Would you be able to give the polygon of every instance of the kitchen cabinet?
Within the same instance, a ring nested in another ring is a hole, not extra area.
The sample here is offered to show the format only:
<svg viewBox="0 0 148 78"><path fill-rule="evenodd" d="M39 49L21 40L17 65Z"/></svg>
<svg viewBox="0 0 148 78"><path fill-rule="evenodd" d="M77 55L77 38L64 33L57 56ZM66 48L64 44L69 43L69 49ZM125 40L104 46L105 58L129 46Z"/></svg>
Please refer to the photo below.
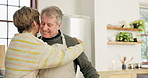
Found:
<svg viewBox="0 0 148 78"><path fill-rule="evenodd" d="M98 72L100 76L100 78L138 78L138 74L148 74L148 69L128 69L126 70L120 70L106 71L100 71Z"/></svg>
<svg viewBox="0 0 148 78"><path fill-rule="evenodd" d="M115 75L109 77L111 78L132 78L132 75L128 74L124 75Z"/></svg>
<svg viewBox="0 0 148 78"><path fill-rule="evenodd" d="M136 32L141 31L143 31L141 29L129 28L116 27L111 26L107 26L107 29L110 30L117 30L118 31L122 30L127 31L138 31ZM112 42L107 42L107 44L142 44L142 42L141 41L135 42L124 42L114 41L110 41Z"/></svg>

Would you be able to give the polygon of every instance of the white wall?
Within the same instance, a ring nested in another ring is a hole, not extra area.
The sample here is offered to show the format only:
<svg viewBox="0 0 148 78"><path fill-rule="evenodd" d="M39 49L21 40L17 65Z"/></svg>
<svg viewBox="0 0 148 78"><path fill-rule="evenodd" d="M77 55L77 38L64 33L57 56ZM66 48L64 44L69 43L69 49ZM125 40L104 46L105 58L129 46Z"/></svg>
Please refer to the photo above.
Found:
<svg viewBox="0 0 148 78"><path fill-rule="evenodd" d="M112 64L111 60L115 60L117 64L117 67L120 67L120 62L118 57L121 56L125 56L130 57L134 56L134 61L139 62L141 58L140 57L140 46L138 45L107 45L107 32L106 28L107 24L114 24L122 20L124 20L128 23L139 18L139 5L138 0L95 0L95 56L96 54L95 63L96 63L95 65L98 71L99 70L106 70L110 68L111 68Z"/></svg>
<svg viewBox="0 0 148 78"><path fill-rule="evenodd" d="M93 47L95 51L95 54L93 54L94 52L93 50L92 53L95 57L93 56L95 59L95 65L97 70L106 70L110 68L111 68L111 61L114 60L116 61L117 65L117 67L120 67L120 64L118 56L126 56L129 58L132 56L134 56L134 58L133 62L139 62L141 58L140 55L140 45L107 45L107 34L106 25L110 23L110 24L114 24L120 22L118 21L124 20L128 23L139 18L139 5L138 0L47 0L41 1L43 0L38 0L38 7L39 11L44 8L48 6L55 5L61 8L64 13L67 14L75 14L86 15L91 17L92 25L92 43L94 42L95 44L92 44L92 48ZM95 47L93 46L95 45ZM94 38L96 39L93 39Z"/></svg>
<svg viewBox="0 0 148 78"><path fill-rule="evenodd" d="M138 0L141 2L148 3L148 0Z"/></svg>
<svg viewBox="0 0 148 78"><path fill-rule="evenodd" d="M95 44L94 35L95 31L94 30L94 0L76 0L79 2L75 3L79 6L76 6L80 8L77 9L77 14L80 15L85 15L90 17L91 21L91 39L92 45L90 47L92 48L91 55L92 56L91 59L93 60L91 60L94 66L95 64L95 49L94 45L95 47L94 42Z"/></svg>
<svg viewBox="0 0 148 78"><path fill-rule="evenodd" d="M77 0L38 0L38 10L40 11L44 8L50 6L56 6L60 7L60 8L63 12L65 14L76 14L76 10L77 10L76 4Z"/></svg>

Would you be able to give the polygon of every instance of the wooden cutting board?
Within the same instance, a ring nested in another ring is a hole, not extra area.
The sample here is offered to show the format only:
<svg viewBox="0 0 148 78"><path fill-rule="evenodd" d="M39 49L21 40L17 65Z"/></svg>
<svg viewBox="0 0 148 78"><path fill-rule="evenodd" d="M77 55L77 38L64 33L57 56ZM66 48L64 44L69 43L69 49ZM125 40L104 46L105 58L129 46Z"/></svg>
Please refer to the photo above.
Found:
<svg viewBox="0 0 148 78"><path fill-rule="evenodd" d="M5 54L5 45L0 45L0 68L4 68L4 64Z"/></svg>

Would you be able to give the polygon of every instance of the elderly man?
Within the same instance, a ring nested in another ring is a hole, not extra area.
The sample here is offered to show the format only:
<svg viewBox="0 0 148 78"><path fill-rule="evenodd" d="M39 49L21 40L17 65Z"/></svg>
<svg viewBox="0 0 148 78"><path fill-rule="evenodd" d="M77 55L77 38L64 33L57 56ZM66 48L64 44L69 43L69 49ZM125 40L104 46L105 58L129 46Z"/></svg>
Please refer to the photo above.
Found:
<svg viewBox="0 0 148 78"><path fill-rule="evenodd" d="M43 41L48 43L48 44L53 46L56 47L58 46L54 46L53 44L58 43L62 44L66 47L58 47L59 48L64 48L72 46L78 44L78 42L71 37L62 33L60 30L60 29L62 22L62 18L63 14L61 10L57 7L55 6L52 6L48 7L42 10L41 15L41 20L40 31L42 36L40 37ZM80 67L80 69L83 74L85 78L98 78L99 76L96 71L95 69L89 61L88 61L87 57L83 52L75 61L62 66L57 67L48 69L40 70L38 76L41 78L76 78L76 73L77 65L81 66Z"/></svg>

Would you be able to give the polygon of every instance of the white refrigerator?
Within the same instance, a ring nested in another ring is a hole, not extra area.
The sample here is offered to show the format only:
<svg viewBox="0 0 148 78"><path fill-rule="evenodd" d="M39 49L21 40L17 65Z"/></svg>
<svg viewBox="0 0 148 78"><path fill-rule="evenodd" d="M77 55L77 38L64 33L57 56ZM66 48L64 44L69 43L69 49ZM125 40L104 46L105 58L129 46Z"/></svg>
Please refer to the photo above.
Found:
<svg viewBox="0 0 148 78"><path fill-rule="evenodd" d="M64 15L63 17L61 29L62 32L72 37L75 37L83 41L84 41L84 42L86 45L86 49L85 53L87 56L90 62L92 60L91 57L92 59L91 54L92 56L91 43L91 25L90 18L88 16L76 15ZM79 70L79 66L78 69L77 78L83 78L81 72Z"/></svg>

